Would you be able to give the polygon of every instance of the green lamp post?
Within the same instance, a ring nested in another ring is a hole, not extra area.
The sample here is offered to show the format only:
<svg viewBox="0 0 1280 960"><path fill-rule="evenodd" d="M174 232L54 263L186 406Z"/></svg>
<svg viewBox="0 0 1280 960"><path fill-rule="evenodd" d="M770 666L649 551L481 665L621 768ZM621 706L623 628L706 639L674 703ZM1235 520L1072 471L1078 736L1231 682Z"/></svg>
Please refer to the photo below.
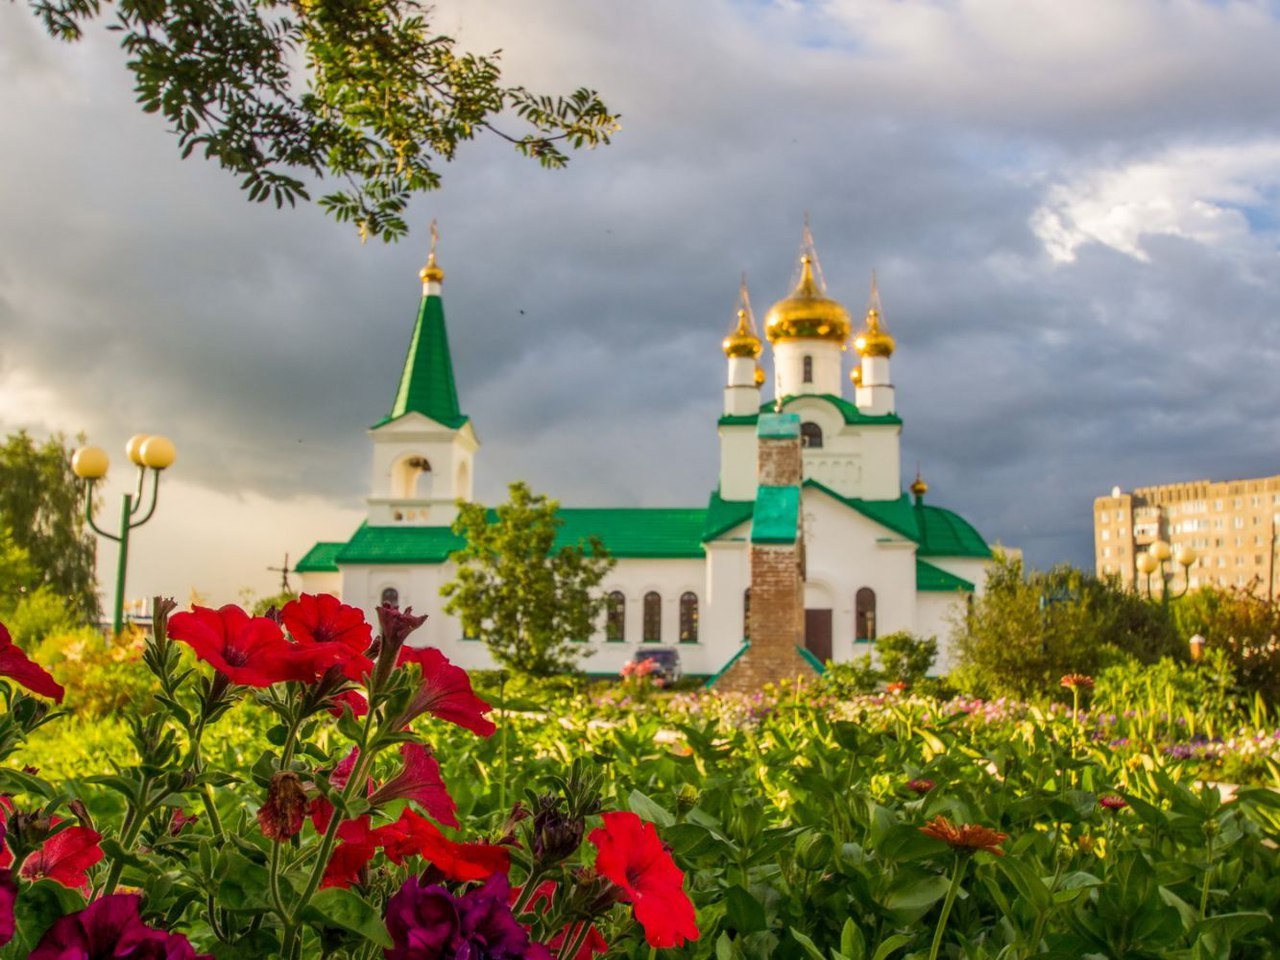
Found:
<svg viewBox="0 0 1280 960"><path fill-rule="evenodd" d="M1149 546L1148 550L1135 557L1135 565L1139 573L1144 575L1147 598L1153 598L1152 579L1157 578L1161 585L1161 599L1165 604L1184 595L1190 584L1189 569L1196 562L1197 554L1194 548L1184 543L1173 549L1166 541L1156 540ZM1171 585L1175 575L1175 565L1182 568L1183 583L1181 589L1175 592Z"/></svg>
<svg viewBox="0 0 1280 960"><path fill-rule="evenodd" d="M139 434L132 437L126 445L126 456L138 467L137 484L134 492L123 495L119 533L112 533L100 528L93 515L93 485L106 476L109 464L107 453L98 447L81 447L72 456L72 471L89 484L86 500L86 518L91 528L100 535L118 543L119 548L113 612L113 634L119 636L123 626L123 606L130 531L148 521L154 513L158 497L159 474L176 460L176 449L173 443L163 436ZM142 507L148 471L152 478L150 489L150 506L142 513Z"/></svg>

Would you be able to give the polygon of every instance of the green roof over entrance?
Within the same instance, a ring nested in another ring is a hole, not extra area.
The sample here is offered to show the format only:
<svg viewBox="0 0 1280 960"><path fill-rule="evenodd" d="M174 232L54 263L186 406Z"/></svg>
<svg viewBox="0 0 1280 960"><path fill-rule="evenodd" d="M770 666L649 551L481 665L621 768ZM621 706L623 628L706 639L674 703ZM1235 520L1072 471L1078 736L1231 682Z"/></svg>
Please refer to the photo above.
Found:
<svg viewBox="0 0 1280 960"><path fill-rule="evenodd" d="M841 397L829 394L814 394L783 397L782 404L784 410L792 402L804 399L818 399L829 403L839 411L847 425L902 425L902 419L897 414L872 415L862 413L856 405ZM722 415L717 422L723 426L741 426L756 425L761 414L770 414L779 411L775 400L762 405L758 414L742 415Z"/></svg>
<svg viewBox="0 0 1280 960"><path fill-rule="evenodd" d="M453 429L461 427L468 419L460 410L441 297L437 295L423 296L398 388L390 413L374 426L381 426L412 412L419 413Z"/></svg>
<svg viewBox="0 0 1280 960"><path fill-rule="evenodd" d="M956 592L960 591L972 593L975 585L917 557L916 567L917 590L928 592Z"/></svg>

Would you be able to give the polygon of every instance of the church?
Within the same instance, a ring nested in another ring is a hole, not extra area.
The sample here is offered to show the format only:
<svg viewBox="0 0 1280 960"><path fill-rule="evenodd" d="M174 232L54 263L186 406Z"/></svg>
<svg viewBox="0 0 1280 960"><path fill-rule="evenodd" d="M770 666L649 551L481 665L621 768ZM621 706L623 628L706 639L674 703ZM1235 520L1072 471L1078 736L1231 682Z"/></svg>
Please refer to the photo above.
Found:
<svg viewBox="0 0 1280 960"><path fill-rule="evenodd" d="M938 673L948 669L951 620L983 586L992 552L973 526L951 511L925 501L928 487L918 474L904 493L899 446L903 423L897 412L890 364L896 343L886 328L873 276L869 308L859 331L842 305L829 297L807 227L795 289L767 312L761 338L743 282L735 324L723 342L726 364L723 412L718 421L720 474L704 505L686 508L561 508L560 543L574 544L596 535L618 562L602 585L608 602L596 636L584 639L583 670L613 675L645 645L678 648L685 675L716 676L750 646L751 625L760 623L761 588L753 588L754 544L787 542L796 547L796 648L810 662L847 661L871 650L875 636L900 630L939 640ZM372 471L366 519L347 541L316 543L297 565L306 592L332 592L373 618L376 607L386 600L430 616L418 636L466 668L492 667L485 645L463 636L458 620L444 613L440 588L456 574L450 555L462 545L451 529L459 500L472 500L479 439L461 404L449 347L442 290L444 278L434 243L422 274L423 292L399 384L389 412L370 428ZM794 484L771 486L761 478L766 448L790 427L797 433ZM772 398L763 397L765 341L773 361Z"/></svg>

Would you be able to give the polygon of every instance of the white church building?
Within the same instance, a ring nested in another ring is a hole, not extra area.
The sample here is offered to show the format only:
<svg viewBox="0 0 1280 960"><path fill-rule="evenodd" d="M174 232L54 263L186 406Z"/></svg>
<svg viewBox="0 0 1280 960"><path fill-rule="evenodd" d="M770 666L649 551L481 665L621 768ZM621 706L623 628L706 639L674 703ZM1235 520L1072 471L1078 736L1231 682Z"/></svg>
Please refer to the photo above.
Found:
<svg viewBox="0 0 1280 960"><path fill-rule="evenodd" d="M992 552L973 526L951 511L926 502L927 486L918 475L904 493L899 447L901 431L890 367L895 342L885 329L874 281L863 327L856 332L845 308L827 296L811 241L807 239L794 292L770 308L763 326L773 365L773 398L764 398L763 343L743 287L735 328L722 343L728 361L723 413L719 419L719 479L704 505L690 508L561 508L560 543L576 543L597 535L617 562L603 584L608 610L581 666L590 673L615 673L646 644L677 647L685 674L715 675L744 648L751 597L750 547L757 492L757 425L761 412L798 414L803 445L799 518L803 528L803 645L819 660L846 661L869 651L876 636L899 630L939 639L937 671L946 671L952 618L984 584ZM377 604L387 599L430 616L417 637L468 668L493 666L484 644L464 637L458 620L444 613L440 588L456 575L450 556L462 543L451 531L458 500L471 501L480 442L458 399L441 294L444 275L433 251L421 274L423 294L398 389L389 413L371 427L372 472L366 519L346 542L317 542L297 565L306 592L332 592L373 618Z"/></svg>

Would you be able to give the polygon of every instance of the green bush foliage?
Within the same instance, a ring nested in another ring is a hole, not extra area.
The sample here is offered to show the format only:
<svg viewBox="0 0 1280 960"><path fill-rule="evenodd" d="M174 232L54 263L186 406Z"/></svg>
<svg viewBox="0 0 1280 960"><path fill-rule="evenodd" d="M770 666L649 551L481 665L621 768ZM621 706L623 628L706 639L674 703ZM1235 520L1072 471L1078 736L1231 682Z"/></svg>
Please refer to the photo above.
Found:
<svg viewBox="0 0 1280 960"><path fill-rule="evenodd" d="M1208 649L1221 651L1230 664L1235 684L1240 692L1249 697L1259 695L1270 704L1280 703L1280 603L1259 597L1247 590L1207 587L1192 592L1172 605L1179 633L1184 641L1197 634L1205 637Z"/></svg>

